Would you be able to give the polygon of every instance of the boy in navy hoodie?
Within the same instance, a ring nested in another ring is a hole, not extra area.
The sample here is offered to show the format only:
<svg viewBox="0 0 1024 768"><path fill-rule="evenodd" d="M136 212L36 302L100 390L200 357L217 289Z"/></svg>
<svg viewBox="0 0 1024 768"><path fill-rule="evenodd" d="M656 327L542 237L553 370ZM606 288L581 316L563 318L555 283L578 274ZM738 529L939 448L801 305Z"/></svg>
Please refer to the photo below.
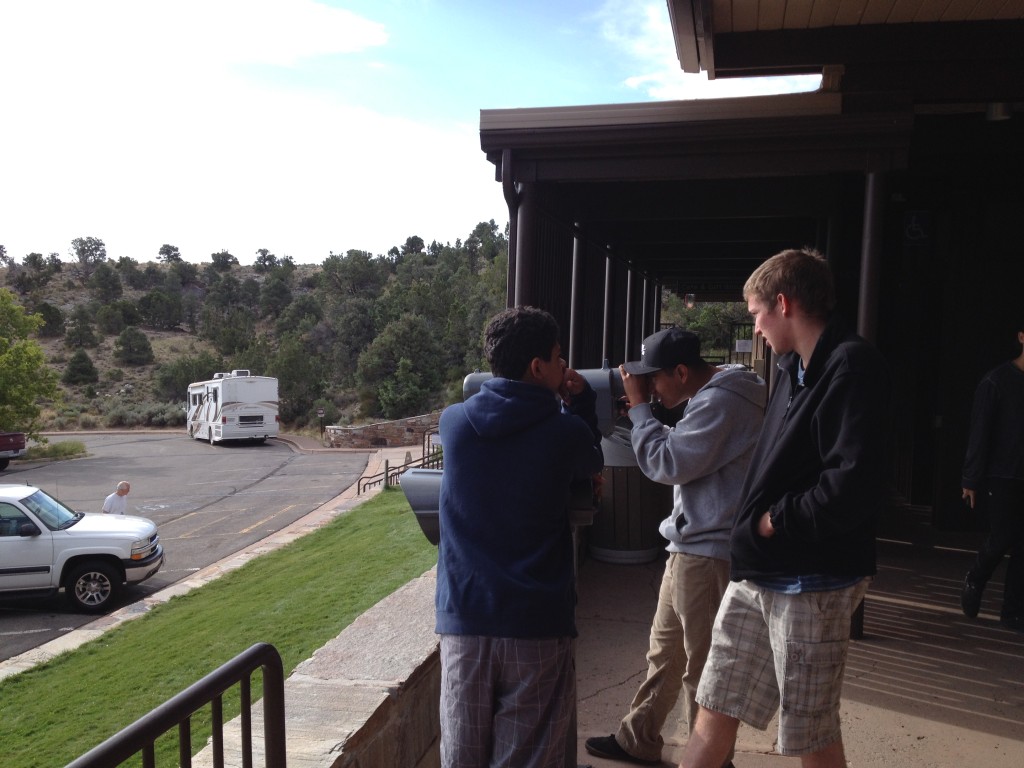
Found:
<svg viewBox="0 0 1024 768"><path fill-rule="evenodd" d="M593 389L561 359L558 324L550 314L536 308L518 307L501 312L490 321L485 332L485 353L493 374L477 394L444 410L439 427L445 463L440 494L440 534L436 597L436 631L441 637L441 762L443 766L511 766L531 768L563 766L575 704L575 675L572 663L572 640L576 635L572 539L569 515L570 484L574 480L591 478L603 465Z"/></svg>

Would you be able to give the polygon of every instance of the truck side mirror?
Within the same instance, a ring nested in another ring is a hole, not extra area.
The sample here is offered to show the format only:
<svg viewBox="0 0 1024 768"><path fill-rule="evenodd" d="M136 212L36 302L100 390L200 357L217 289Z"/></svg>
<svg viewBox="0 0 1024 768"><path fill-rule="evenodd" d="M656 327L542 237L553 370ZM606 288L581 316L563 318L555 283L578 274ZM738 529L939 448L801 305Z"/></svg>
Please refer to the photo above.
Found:
<svg viewBox="0 0 1024 768"><path fill-rule="evenodd" d="M40 535L41 533L40 529L32 522L28 521L29 522L23 522L19 527L18 531L20 537L31 537Z"/></svg>

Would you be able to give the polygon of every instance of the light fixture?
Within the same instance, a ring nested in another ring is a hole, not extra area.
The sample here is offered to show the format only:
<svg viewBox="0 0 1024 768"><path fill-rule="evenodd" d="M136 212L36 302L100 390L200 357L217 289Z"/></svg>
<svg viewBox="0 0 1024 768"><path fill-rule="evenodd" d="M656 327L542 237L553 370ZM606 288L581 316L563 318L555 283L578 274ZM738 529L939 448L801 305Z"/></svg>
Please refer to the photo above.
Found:
<svg viewBox="0 0 1024 768"><path fill-rule="evenodd" d="M696 301L695 294L691 293L687 293L684 297L684 303L687 309L693 309L695 305Z"/></svg>

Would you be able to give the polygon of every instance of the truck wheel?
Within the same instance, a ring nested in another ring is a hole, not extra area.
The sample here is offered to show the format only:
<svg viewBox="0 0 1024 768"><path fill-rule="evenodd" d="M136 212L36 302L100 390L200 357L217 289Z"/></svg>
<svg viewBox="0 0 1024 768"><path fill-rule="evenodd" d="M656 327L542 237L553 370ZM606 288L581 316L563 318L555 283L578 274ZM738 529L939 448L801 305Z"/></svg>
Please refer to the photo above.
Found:
<svg viewBox="0 0 1024 768"><path fill-rule="evenodd" d="M115 597L119 594L121 587L121 580L115 568L103 562L96 561L85 563L75 568L69 576L65 584L65 590L69 601L76 610L87 613L98 613L107 609Z"/></svg>
<svg viewBox="0 0 1024 768"><path fill-rule="evenodd" d="M9 463L9 458L0 458L0 471L4 470L8 467Z"/></svg>

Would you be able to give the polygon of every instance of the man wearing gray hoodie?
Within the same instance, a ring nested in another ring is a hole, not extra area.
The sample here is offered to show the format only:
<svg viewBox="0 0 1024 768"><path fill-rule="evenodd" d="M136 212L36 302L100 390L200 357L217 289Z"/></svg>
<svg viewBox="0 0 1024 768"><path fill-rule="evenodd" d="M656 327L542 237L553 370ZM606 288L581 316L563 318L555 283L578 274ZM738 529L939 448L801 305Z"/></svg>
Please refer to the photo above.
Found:
<svg viewBox="0 0 1024 768"><path fill-rule="evenodd" d="M650 636L648 672L616 734L587 739L586 750L596 756L647 765L660 765L663 742L661 731L682 690L689 729L693 727L697 709L695 693L711 643L711 632L717 609L730 578L729 540L743 479L761 427L766 396L765 381L742 365L712 366L702 359L697 335L677 328L665 329L645 338L640 361L619 366L630 408L631 440L641 471L653 481L673 485L673 511L659 526L667 541L668 556ZM651 395L670 410L688 401L682 418L670 429L652 414Z"/></svg>

